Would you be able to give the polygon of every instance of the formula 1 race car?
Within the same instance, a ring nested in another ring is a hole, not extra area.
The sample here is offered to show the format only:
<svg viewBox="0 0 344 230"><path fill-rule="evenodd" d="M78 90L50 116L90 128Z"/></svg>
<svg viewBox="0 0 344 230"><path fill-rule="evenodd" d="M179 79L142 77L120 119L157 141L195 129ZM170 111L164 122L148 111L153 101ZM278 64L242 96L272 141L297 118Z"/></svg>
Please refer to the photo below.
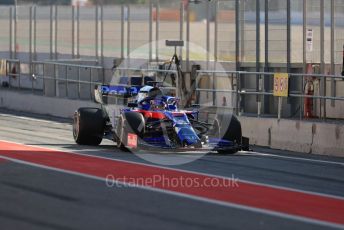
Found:
<svg viewBox="0 0 344 230"><path fill-rule="evenodd" d="M187 92L185 80L179 88L180 79L184 79L179 59L176 53L177 46L184 46L184 41L166 41L166 46L175 46L175 52L170 62L165 62L168 66L164 71L161 82L156 81L159 76L156 71L154 80L148 76L135 77L131 76L129 85L129 77L116 76L114 71L113 80L118 79L117 85L98 85L95 90L95 101L101 104L101 108L80 108L74 113L73 134L76 143L88 145L99 145L104 137L116 142L118 147L124 149L132 148L165 149L200 149L222 153L233 154L240 150L249 150L249 139L242 136L241 124L235 115L225 112L216 112L216 116L211 120L202 118L200 108L181 109L179 105L180 99L175 96L179 93L173 93L161 84L166 83L174 87L177 92ZM119 104L114 102L119 98L123 101ZM175 71L170 71L174 64ZM186 95L184 102L189 99ZM127 105L123 109L123 104Z"/></svg>
<svg viewBox="0 0 344 230"><path fill-rule="evenodd" d="M194 150L199 149L216 151L223 154L233 154L240 150L249 150L248 138L242 137L241 125L238 119L232 114L218 114L212 123L208 123L199 119L199 110L194 108L191 110L182 110L178 108L179 100L177 97L165 95L159 87L153 82L154 85L148 85L140 87L110 86L106 85L98 86L95 93L97 101L101 103L101 108L80 108L74 113L73 134L76 143L84 145L96 145L100 144L103 138L110 139L117 143L117 147L124 149L133 148L140 148L151 149L153 148ZM113 117L112 122L109 116L109 112L104 104L104 99L116 94L126 95L131 98L134 95L134 100L128 103L126 108L122 108L117 116Z"/></svg>

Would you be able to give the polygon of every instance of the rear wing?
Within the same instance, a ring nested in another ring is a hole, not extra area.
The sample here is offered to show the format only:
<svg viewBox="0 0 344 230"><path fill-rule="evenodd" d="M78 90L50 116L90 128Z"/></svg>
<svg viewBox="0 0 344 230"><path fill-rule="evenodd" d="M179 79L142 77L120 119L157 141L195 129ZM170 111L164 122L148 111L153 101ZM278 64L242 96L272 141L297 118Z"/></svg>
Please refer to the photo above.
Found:
<svg viewBox="0 0 344 230"><path fill-rule="evenodd" d="M137 86L117 85L97 85L94 90L95 100L97 102L103 104L104 100L103 101L104 97L112 97L124 99L130 98L136 96L142 87L143 86Z"/></svg>

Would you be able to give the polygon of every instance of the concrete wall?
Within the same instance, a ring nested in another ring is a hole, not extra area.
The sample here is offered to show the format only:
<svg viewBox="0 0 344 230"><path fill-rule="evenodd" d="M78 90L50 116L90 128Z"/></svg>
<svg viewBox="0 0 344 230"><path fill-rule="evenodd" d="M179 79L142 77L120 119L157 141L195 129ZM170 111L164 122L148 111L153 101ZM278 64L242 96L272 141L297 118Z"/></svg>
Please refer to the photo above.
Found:
<svg viewBox="0 0 344 230"><path fill-rule="evenodd" d="M100 106L91 101L87 101L73 100L61 98L47 97L36 95L32 95L30 91L30 93L24 93L16 91L12 91L0 88L0 107L9 109L13 110L29 112L54 116L67 118L72 116L75 111L80 107L98 107Z"/></svg>
<svg viewBox="0 0 344 230"><path fill-rule="evenodd" d="M251 144L270 147L276 149L287 150L308 153L338 156L344 156L344 124L336 123L330 123L306 121L288 120L283 119L279 121L277 119L269 118L238 117L242 125L243 135L249 137Z"/></svg>

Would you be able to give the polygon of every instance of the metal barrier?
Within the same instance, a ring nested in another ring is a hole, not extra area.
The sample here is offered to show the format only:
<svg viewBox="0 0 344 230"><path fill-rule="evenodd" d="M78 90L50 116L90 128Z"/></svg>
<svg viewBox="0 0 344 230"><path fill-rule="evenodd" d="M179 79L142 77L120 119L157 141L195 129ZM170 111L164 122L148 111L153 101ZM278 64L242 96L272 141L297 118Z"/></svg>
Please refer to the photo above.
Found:
<svg viewBox="0 0 344 230"><path fill-rule="evenodd" d="M164 78L165 74L173 74L177 77L174 79L175 83L163 88L172 91L173 91L176 96L179 96L179 78L176 70L163 70L155 69L133 68L117 68L112 70L109 75L108 80L105 73L106 69L100 66L74 64L64 63L53 61L45 61L41 62L33 61L30 66L31 92L36 93L41 90L43 96L62 97L62 98L77 99L92 100L94 96L93 93L95 86L100 84L121 85L126 85L124 86L133 85L129 82L123 83L119 82L121 77L126 77L130 79L135 77L135 73L139 72L139 76L142 77L140 85L144 85L144 78L148 76L152 77L154 81L159 80L159 77ZM20 66L20 62L16 60L17 65ZM14 76L21 76L21 74L19 73ZM37 84L38 80L42 83Z"/></svg>
<svg viewBox="0 0 344 230"><path fill-rule="evenodd" d="M94 87L99 84L126 85L133 85L129 81L120 83L120 79L124 77L130 79L137 78L141 78L139 85L144 85L148 83L143 80L147 77L151 80L158 81L164 79L165 74L175 75L175 79L167 80L164 83L171 83L164 89L169 90L174 90L176 96L180 97L182 93L180 86L180 79L176 70L163 70L151 68L117 68L109 74L112 75L107 79L104 68L100 66L85 65L62 63L53 61L37 62L32 62L30 66L30 74L23 74L21 71L21 63L17 60L6 60L6 71L9 78L9 88L24 90L31 90L34 94L40 92L45 96L59 97L73 99L77 99L92 100ZM252 77L261 79L267 77L271 77L276 73L267 72L225 71L199 70L196 73L195 87L196 99L196 103L205 105L209 107L225 109L229 109L238 115L247 114L245 104L249 102L256 103L256 116L262 116L262 106L265 97L270 97L275 98L272 91L265 91L262 81L257 81L258 85L254 85L254 89L250 88L245 85L245 79ZM344 80L344 76L331 75L311 74L289 73L289 77L294 77L299 84L299 90L291 90L289 93L289 98L295 98L299 100L299 118L302 119L304 112L304 98L310 98L319 103L320 107L319 118L326 119L326 101L344 101L344 97L340 96L326 96L326 90L320 90L316 95L310 95L305 93L305 84L307 79L311 78L322 82L321 88L325 89L327 80ZM279 99L277 106L277 117L281 118L283 99ZM31 87L26 86L22 84L23 76L29 76ZM253 102L244 96L255 96L257 101ZM266 88L273 88L273 86L269 86Z"/></svg>
<svg viewBox="0 0 344 230"><path fill-rule="evenodd" d="M42 87L43 95L47 96L62 97L70 98L75 99L82 99L89 100L93 99L93 92L95 85L104 83L104 67L99 66L72 64L61 63L61 62L46 61L44 62L32 62L31 66L32 74L32 91L34 91L34 81L42 80Z"/></svg>
<svg viewBox="0 0 344 230"><path fill-rule="evenodd" d="M20 61L17 59L7 59L6 62L6 74L8 77L8 87L12 87L16 88L21 89L21 70Z"/></svg>
<svg viewBox="0 0 344 230"><path fill-rule="evenodd" d="M197 70L196 83L197 104L204 104L201 100L200 92L203 92L212 94L212 102L211 106L217 107L219 108L225 105L218 105L218 101L219 95L226 93L231 95L232 104L224 106L234 111L237 115L245 113L243 106L243 95L254 95L257 99L257 117L261 116L262 101L265 96L274 96L273 91L265 91L261 81L258 81L258 86L254 89L246 88L242 85L244 78L258 76L260 80L263 77L271 77L276 73L266 72L257 72L235 71L223 71L201 70ZM325 119L326 117L326 100L337 101L344 101L344 97L330 96L326 96L326 90L319 90L320 95L311 95L305 94L305 80L308 78L318 79L323 81L322 88L326 88L326 79L339 79L344 80L344 76L334 75L310 74L288 73L289 77L297 77L301 88L299 91L289 91L289 98L300 98L300 106L299 111L301 120L303 117L303 99L308 98L320 101L323 112L320 111L320 118ZM212 88L199 87L203 84L200 83L201 77L211 78L212 82L208 82L207 86L212 85ZM278 108L277 117L281 119L282 105L282 99L278 99ZM228 78L227 85L222 85L227 82L221 82L217 85L220 76L225 76ZM223 90L218 88L219 85L229 88ZM268 87L273 89L273 86Z"/></svg>

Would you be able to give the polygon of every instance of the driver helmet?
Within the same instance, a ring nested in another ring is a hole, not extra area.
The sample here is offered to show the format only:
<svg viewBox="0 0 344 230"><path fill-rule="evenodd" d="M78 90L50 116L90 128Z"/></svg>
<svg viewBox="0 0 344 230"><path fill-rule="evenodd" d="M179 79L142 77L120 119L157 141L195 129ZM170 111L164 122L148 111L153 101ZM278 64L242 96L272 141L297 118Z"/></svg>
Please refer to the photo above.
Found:
<svg viewBox="0 0 344 230"><path fill-rule="evenodd" d="M151 89L148 94L149 97L155 98L163 95L162 91L158 88L156 87L155 87Z"/></svg>

